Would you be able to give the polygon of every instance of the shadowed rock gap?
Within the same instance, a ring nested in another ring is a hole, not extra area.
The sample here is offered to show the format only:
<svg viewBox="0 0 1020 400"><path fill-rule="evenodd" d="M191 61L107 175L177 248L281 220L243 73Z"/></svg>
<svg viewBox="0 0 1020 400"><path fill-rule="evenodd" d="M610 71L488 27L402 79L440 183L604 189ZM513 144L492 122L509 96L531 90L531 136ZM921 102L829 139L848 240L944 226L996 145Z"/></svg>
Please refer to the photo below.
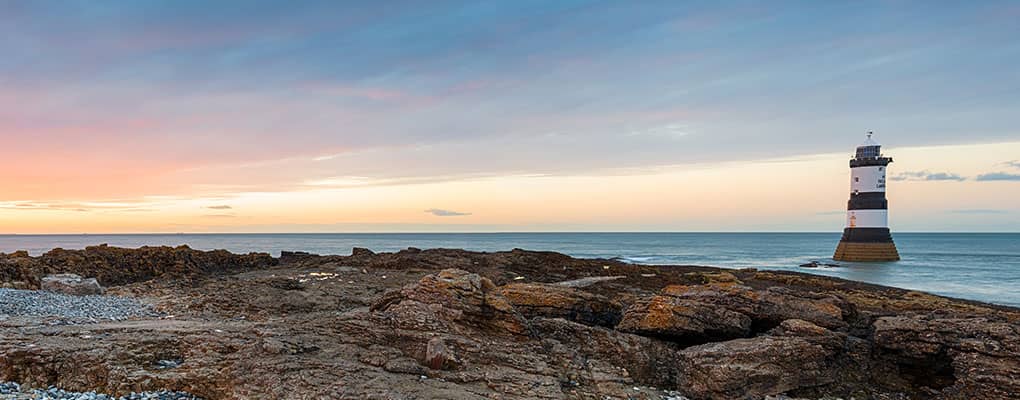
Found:
<svg viewBox="0 0 1020 400"><path fill-rule="evenodd" d="M896 366L899 375L913 386L922 389L930 389L934 392L953 386L957 381L953 364L953 359L944 350L922 358L906 356L898 351L885 351L879 357Z"/></svg>

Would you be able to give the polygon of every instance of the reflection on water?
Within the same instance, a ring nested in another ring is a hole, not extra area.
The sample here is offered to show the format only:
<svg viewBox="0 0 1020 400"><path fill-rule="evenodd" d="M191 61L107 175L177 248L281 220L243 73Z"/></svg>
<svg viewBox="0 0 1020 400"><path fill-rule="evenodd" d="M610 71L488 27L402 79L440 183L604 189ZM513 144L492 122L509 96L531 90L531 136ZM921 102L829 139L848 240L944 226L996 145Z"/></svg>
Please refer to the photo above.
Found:
<svg viewBox="0 0 1020 400"><path fill-rule="evenodd" d="M893 233L903 260L892 263L841 263L837 268L802 268L798 265L814 260L829 262L841 232L828 233L504 233L482 234L273 234L145 235L16 235L0 236L0 251L7 252L22 249L38 254L56 247L75 248L104 243L127 247L186 244L199 249L225 249L235 252L265 251L278 255L281 250L297 250L323 254L349 254L352 247L365 247L378 251L394 251L408 247L431 248L462 248L481 251L497 251L515 248L556 251L579 257L622 258L636 263L706 265L725 267L791 270L930 292L951 296L1020 306L1020 234L945 234Z"/></svg>

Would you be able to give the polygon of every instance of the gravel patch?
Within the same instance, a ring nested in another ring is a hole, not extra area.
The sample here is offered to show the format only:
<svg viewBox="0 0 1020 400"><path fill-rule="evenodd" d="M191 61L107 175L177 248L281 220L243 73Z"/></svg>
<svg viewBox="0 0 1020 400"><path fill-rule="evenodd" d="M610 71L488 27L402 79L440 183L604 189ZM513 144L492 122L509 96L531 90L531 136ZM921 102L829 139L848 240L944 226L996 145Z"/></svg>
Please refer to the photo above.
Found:
<svg viewBox="0 0 1020 400"><path fill-rule="evenodd" d="M74 296L42 291L5 289L0 289L0 320L10 317L46 317L50 319L50 323L82 323L102 321L118 321L135 318L160 316L151 307L134 299L121 297L96 295L80 296Z"/></svg>
<svg viewBox="0 0 1020 400"><path fill-rule="evenodd" d="M53 387L46 389L34 389L22 388L19 384L11 382L0 383L0 400L26 400L30 399L49 400L202 400L197 397L184 392L175 392L167 391L132 393L128 395L119 397L93 392L69 392Z"/></svg>

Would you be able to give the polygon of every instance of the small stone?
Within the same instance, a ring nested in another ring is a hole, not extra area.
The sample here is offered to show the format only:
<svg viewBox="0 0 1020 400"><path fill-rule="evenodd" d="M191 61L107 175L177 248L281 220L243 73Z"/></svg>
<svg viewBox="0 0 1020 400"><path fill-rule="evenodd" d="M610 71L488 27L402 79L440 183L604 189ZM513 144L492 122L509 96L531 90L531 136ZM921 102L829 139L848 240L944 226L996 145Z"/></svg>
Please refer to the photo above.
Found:
<svg viewBox="0 0 1020 400"><path fill-rule="evenodd" d="M426 350L425 363L429 368L436 370L449 369L455 367L458 362L450 350L446 345L442 338L435 337L429 340Z"/></svg>

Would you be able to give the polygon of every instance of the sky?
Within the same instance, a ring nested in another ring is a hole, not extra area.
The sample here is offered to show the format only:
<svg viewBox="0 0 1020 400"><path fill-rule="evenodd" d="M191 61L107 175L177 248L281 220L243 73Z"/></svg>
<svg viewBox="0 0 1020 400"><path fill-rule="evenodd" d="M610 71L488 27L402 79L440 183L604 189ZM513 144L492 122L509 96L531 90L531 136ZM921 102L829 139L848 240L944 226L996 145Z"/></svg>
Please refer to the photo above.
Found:
<svg viewBox="0 0 1020 400"><path fill-rule="evenodd" d="M849 188L848 158L870 130L895 161L890 167L890 226L895 231L1020 231L1020 31L1018 2L863 1L855 2L498 1L370 2L324 1L11 1L0 3L0 233L575 231L841 231Z"/></svg>

